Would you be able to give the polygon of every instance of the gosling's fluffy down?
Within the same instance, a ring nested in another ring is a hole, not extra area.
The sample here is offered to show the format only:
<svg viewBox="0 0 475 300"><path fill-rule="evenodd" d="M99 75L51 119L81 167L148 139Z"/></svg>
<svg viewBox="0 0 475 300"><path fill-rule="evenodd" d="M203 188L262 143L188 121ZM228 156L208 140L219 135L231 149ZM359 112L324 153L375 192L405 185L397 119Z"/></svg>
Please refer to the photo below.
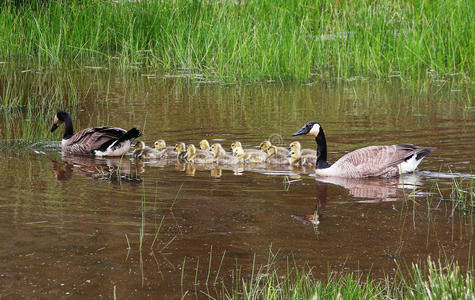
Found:
<svg viewBox="0 0 475 300"><path fill-rule="evenodd" d="M300 142L296 141L290 143L289 147L289 151L296 150L300 151L302 156L308 155L312 155L316 157L316 150L308 149L301 149L301 145Z"/></svg>
<svg viewBox="0 0 475 300"><path fill-rule="evenodd" d="M177 157L177 151L176 151L174 146L167 146L165 140L161 139L158 140L154 142L153 148L154 148L162 153L163 153L163 158L172 159L176 159Z"/></svg>
<svg viewBox="0 0 475 300"><path fill-rule="evenodd" d="M267 150L268 157L265 161L270 164L289 165L290 163L288 158L288 154L281 154L279 149L275 146L270 146Z"/></svg>
<svg viewBox="0 0 475 300"><path fill-rule="evenodd" d="M270 141L266 140L267 141L263 141L260 145L260 149L265 152L267 152L268 149L273 146L274 145L272 145ZM277 148L279 154L281 155L285 155L285 156L289 154L289 150L287 148L283 147L274 146L275 147Z"/></svg>
<svg viewBox="0 0 475 300"><path fill-rule="evenodd" d="M316 155L309 154L305 155L303 155L301 151L296 149L290 151L289 158L290 163L295 166L310 167L315 167L317 158Z"/></svg>
<svg viewBox="0 0 475 300"><path fill-rule="evenodd" d="M144 142L140 141L136 143L134 147L135 149L133 153L133 156L138 159L159 159L163 157L163 153L159 151L154 148L146 146Z"/></svg>
<svg viewBox="0 0 475 300"><path fill-rule="evenodd" d="M210 147L210 146L209 142L205 139L204 139L200 141L199 145L201 150L211 150L209 149Z"/></svg>
<svg viewBox="0 0 475 300"><path fill-rule="evenodd" d="M215 159L213 154L211 151L203 150L197 150L195 146L193 144L189 144L186 148L186 161L201 164L207 164L214 163Z"/></svg>
<svg viewBox="0 0 475 300"><path fill-rule="evenodd" d="M242 146L241 142L237 141L235 141L231 144L231 148L234 155L234 153L236 148L240 147L241 148L242 148L244 153L253 153L258 152L263 153L259 150L255 149L244 149Z"/></svg>
<svg viewBox="0 0 475 300"><path fill-rule="evenodd" d="M180 142L175 145L175 150L177 153L177 160L180 161L185 161L186 155L186 148L184 143L182 142Z"/></svg>
<svg viewBox="0 0 475 300"><path fill-rule="evenodd" d="M245 152L242 147L235 147L233 151L233 155L239 159L239 162L244 163L261 163L265 162L268 156L267 153L266 153L259 151Z"/></svg>
<svg viewBox="0 0 475 300"><path fill-rule="evenodd" d="M211 150L217 163L223 165L237 164L239 163L239 159L226 153L221 144L217 143L216 143L212 145L211 146Z"/></svg>

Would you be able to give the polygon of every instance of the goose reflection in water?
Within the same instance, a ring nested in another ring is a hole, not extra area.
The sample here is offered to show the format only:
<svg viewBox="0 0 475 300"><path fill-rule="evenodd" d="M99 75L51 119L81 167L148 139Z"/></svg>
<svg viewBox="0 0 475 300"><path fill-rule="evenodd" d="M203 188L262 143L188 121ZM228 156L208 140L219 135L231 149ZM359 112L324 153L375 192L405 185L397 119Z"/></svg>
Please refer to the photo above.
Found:
<svg viewBox="0 0 475 300"><path fill-rule="evenodd" d="M420 177L414 173L401 176L398 178L374 178L358 179L334 177L316 178L315 186L316 202L314 210L312 214L305 215L301 216L297 215L292 215L292 217L304 223L316 226L322 222L327 204L327 189L332 185L336 185L345 188L352 197L354 197L357 203L375 203L397 201L404 198L404 193L415 190L420 184Z"/></svg>
<svg viewBox="0 0 475 300"><path fill-rule="evenodd" d="M352 197L359 198L363 198L366 200L356 200L360 203L372 203L392 201L396 201L402 198L404 190L412 190L416 189L419 183L420 179L416 174L406 174L408 175L403 175L397 178L365 178L361 179L357 178L326 177L322 178L316 178L317 182L327 183L344 187Z"/></svg>
<svg viewBox="0 0 475 300"><path fill-rule="evenodd" d="M143 166L134 164L133 165L129 159L117 157L105 158L97 158L84 156L66 155L62 155L62 161L60 162L53 160L53 170L57 179L63 181L67 181L71 179L73 173L93 178L94 179L110 181L112 183L120 184L124 182L133 183L138 183L142 181L141 177L138 174L143 172Z"/></svg>

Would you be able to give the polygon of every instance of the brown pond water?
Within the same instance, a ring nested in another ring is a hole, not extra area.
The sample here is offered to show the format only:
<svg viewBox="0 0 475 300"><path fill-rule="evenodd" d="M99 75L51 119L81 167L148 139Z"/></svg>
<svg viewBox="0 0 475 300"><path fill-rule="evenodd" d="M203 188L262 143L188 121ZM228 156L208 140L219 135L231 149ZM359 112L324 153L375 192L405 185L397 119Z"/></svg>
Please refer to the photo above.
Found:
<svg viewBox="0 0 475 300"><path fill-rule="evenodd" d="M371 179L365 180L317 179L306 170L270 167L206 169L196 166L157 162L137 162L129 156L121 160L62 156L58 144L46 141L22 147L6 148L0 154L0 298L113 298L114 288L118 299L171 299L204 297L203 291L214 294L221 282L230 283L238 264L244 278L248 278L254 257L257 265L266 264L270 247L284 267L288 256L301 266L309 263L316 278L326 279L328 271L341 272L345 271L370 272L375 279L393 275L397 264L425 261L426 256L455 258L466 269L469 257L473 260L474 216L454 208L449 199L451 183L456 179L466 185L475 177L475 110L454 91L442 91L435 97L413 97L397 83L376 84L365 82L353 82L340 85L281 85L273 83L247 86L208 84L161 76L127 76L86 70L77 80L76 87L84 98L84 105L72 112L76 129L91 125L112 125L128 128L136 126L144 130L143 140L149 144L162 137L171 145L180 141L197 144L202 137L228 145L237 139L247 146L255 146L268 137L285 144L298 139L307 149L316 147L312 138L291 136L305 121L318 120L325 129L329 146L329 160L334 161L348 151L367 145L403 143L432 147L437 149L422 162L416 173L399 179ZM1 119L0 128L10 128L8 123L23 122L21 114ZM305 215L318 215L319 225L314 225L304 220ZM54 139L60 140L60 133L55 133Z"/></svg>

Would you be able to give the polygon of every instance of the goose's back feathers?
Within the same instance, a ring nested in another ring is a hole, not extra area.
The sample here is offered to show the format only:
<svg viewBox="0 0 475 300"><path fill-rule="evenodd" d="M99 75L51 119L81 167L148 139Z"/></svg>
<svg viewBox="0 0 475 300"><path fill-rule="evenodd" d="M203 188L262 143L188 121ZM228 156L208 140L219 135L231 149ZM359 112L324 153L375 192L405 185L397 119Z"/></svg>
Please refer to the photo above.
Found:
<svg viewBox="0 0 475 300"><path fill-rule="evenodd" d="M370 146L358 149L346 154L328 168L320 169L316 169L316 174L324 176L334 176L356 178L379 176L390 177L397 176L401 173L412 172L421 161L423 157L431 153L431 149L405 144L400 145L382 146Z"/></svg>
<svg viewBox="0 0 475 300"><path fill-rule="evenodd" d="M82 130L70 138L62 140L62 147L63 151L67 154L79 154L88 155L95 154L94 151L101 149L101 148L105 150L126 133L124 129L116 127L95 127L91 128L87 128Z"/></svg>

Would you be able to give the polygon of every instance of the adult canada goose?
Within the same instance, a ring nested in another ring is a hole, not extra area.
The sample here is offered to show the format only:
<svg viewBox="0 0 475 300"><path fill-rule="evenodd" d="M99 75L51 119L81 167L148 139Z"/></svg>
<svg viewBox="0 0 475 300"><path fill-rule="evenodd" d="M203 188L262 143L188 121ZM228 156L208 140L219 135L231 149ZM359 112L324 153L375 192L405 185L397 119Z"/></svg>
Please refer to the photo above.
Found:
<svg viewBox="0 0 475 300"><path fill-rule="evenodd" d="M274 146L270 146L267 150L268 158L267 156L266 162L270 164L290 165L288 164L290 164L289 160L287 156L289 154L282 154L279 152L280 150L278 147Z"/></svg>
<svg viewBox="0 0 475 300"><path fill-rule="evenodd" d="M173 146L167 146L165 140L161 139L155 141L153 147L154 148L163 153L164 158L171 159L176 159L177 157L177 152Z"/></svg>
<svg viewBox="0 0 475 300"><path fill-rule="evenodd" d="M212 152L208 150L197 150L195 146L196 145L190 144L186 146L186 159L187 161L196 163L201 164L206 164L213 163L215 160L214 156Z"/></svg>
<svg viewBox="0 0 475 300"><path fill-rule="evenodd" d="M327 161L327 147L325 135L323 129L319 123L314 121L309 121L300 130L293 134L295 136L306 134L315 137L317 148L316 175L341 177L358 178L379 176L388 177L397 176L404 173L413 172L424 157L433 152L432 149L407 144L403 144L386 146L370 146L358 149L344 155L331 166Z"/></svg>
<svg viewBox="0 0 475 300"><path fill-rule="evenodd" d="M227 165L231 164L235 164L239 163L239 159L226 153L221 144L217 143L211 145L211 151L213 152L214 156L215 159L218 164L223 164Z"/></svg>
<svg viewBox="0 0 475 300"><path fill-rule="evenodd" d="M133 156L138 159L158 159L163 158L164 154L163 152L156 149L155 148L146 146L144 142L140 141L136 143L134 147L135 149L133 153Z"/></svg>
<svg viewBox="0 0 475 300"><path fill-rule="evenodd" d="M205 139L204 139L200 141L199 145L201 150L209 150L210 146L209 142Z"/></svg>
<svg viewBox="0 0 475 300"><path fill-rule="evenodd" d="M297 149L293 149L295 150L291 150L289 154L289 158L290 164L297 166L307 167L311 167L315 166L317 158L315 154L311 154L303 155L301 151Z"/></svg>
<svg viewBox="0 0 475 300"><path fill-rule="evenodd" d="M241 147L235 147L233 151L233 155L238 158L241 163L261 163L265 162L267 158L267 154L263 152L259 151L245 152L243 148Z"/></svg>
<svg viewBox="0 0 475 300"><path fill-rule="evenodd" d="M184 143L182 142L180 142L175 145L175 150L177 153L177 160L182 161L184 161L186 157L186 148Z"/></svg>
<svg viewBox="0 0 475 300"><path fill-rule="evenodd" d="M234 153L236 148L237 148L241 147L245 153L256 153L254 152L262 153L262 151L260 151L257 149L246 149L242 148L242 144L241 143L240 141L235 141L231 144L231 148L233 152L234 155Z"/></svg>
<svg viewBox="0 0 475 300"><path fill-rule="evenodd" d="M267 151L271 146L273 146L270 141L266 140L267 141L263 141L260 145L260 149L264 152L268 152ZM281 147L275 146L280 154L286 156L289 154L289 150L287 148L283 147Z"/></svg>
<svg viewBox="0 0 475 300"><path fill-rule="evenodd" d="M316 151L312 149L301 149L301 145L300 142L296 141L295 141L291 143L290 143L289 147L289 151L295 150L299 150L300 151L302 156L309 155L317 156L316 155Z"/></svg>
<svg viewBox="0 0 475 300"><path fill-rule="evenodd" d="M53 132L58 128L61 123L65 123L65 131L63 135L61 145L63 153L68 154L106 156L122 156L130 150L131 142L143 134L135 128L130 129L129 131L116 127L94 127L84 129L74 135L73 134L73 126L71 117L69 113L63 111L59 111L54 118L54 123L50 131Z"/></svg>

